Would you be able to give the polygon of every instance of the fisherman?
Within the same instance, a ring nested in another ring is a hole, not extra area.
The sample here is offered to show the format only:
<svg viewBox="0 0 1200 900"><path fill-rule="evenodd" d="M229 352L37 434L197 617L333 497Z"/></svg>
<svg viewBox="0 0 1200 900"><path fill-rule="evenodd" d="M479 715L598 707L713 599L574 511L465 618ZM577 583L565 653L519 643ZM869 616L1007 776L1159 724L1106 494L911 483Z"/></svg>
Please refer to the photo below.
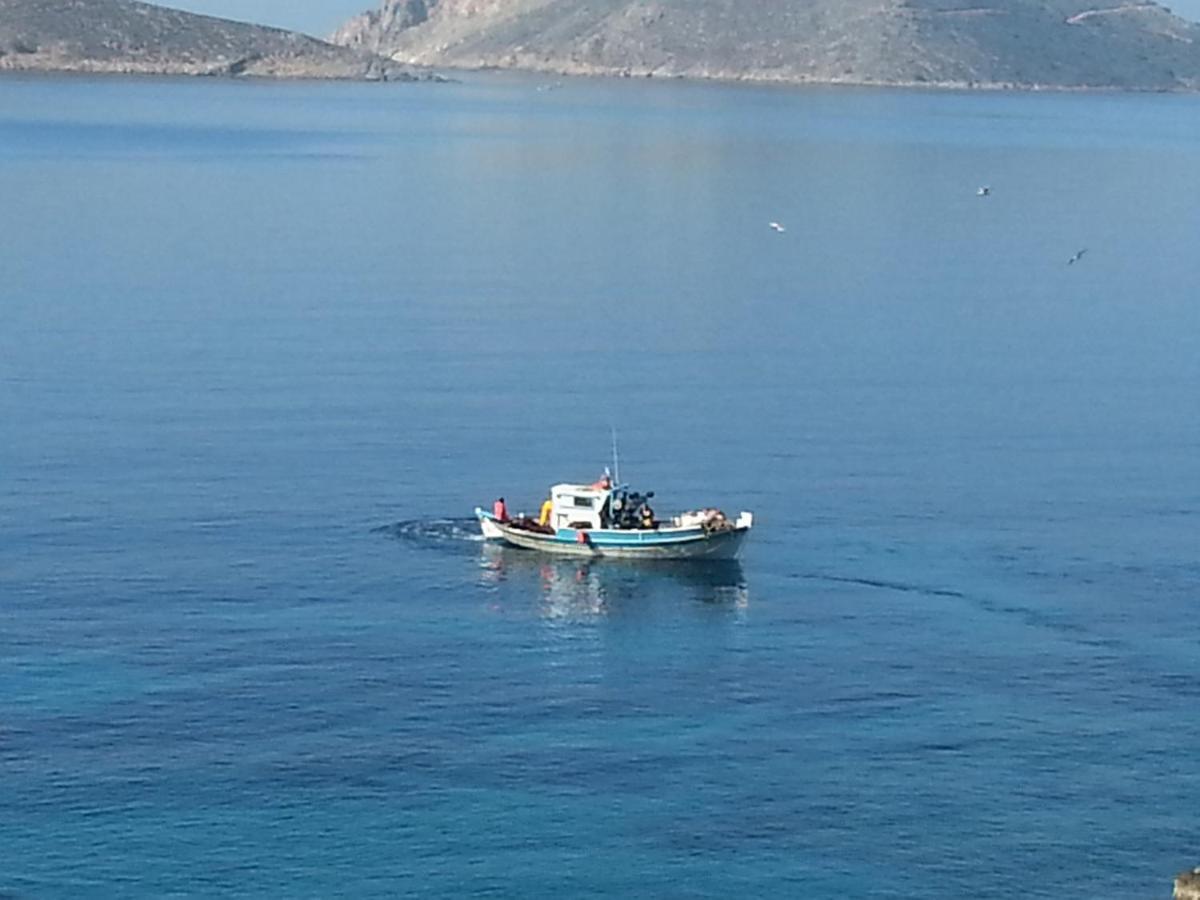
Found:
<svg viewBox="0 0 1200 900"><path fill-rule="evenodd" d="M504 497L500 497L495 502L493 506L493 517L500 522L505 523L509 521L508 513Z"/></svg>
<svg viewBox="0 0 1200 900"><path fill-rule="evenodd" d="M641 511L641 525L643 529L649 530L654 529L655 525L654 517L654 513L649 504L643 504Z"/></svg>
<svg viewBox="0 0 1200 900"><path fill-rule="evenodd" d="M552 497L548 497L541 506L538 520L538 524L544 527L549 525L553 507Z"/></svg>

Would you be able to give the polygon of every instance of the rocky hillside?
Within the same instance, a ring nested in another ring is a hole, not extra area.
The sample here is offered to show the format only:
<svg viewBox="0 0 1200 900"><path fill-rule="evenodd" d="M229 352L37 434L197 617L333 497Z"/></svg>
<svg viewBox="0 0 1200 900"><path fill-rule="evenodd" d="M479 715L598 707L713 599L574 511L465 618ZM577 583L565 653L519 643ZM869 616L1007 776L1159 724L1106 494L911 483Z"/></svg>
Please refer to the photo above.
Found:
<svg viewBox="0 0 1200 900"><path fill-rule="evenodd" d="M406 63L464 67L507 67L570 73L681 76L797 82L1012 87L1112 87L1130 89L1195 89L1200 86L1200 29L1153 2L1089 0L384 0L382 7L349 21L331 39L341 45L379 52Z"/></svg>
<svg viewBox="0 0 1200 900"><path fill-rule="evenodd" d="M406 76L403 67L365 52L334 45L296 33L187 13L131 0L0 0L0 70L15 70L230 75L380 79Z"/></svg>

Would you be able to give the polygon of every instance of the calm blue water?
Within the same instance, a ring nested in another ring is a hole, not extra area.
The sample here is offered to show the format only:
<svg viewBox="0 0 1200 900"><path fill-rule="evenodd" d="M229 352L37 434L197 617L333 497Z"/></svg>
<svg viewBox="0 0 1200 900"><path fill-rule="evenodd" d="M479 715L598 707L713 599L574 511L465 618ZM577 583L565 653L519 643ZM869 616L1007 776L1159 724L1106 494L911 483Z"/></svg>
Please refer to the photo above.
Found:
<svg viewBox="0 0 1200 900"><path fill-rule="evenodd" d="M394 86L4 78L0 91L0 777L0 892L17 897L220 895L294 896L1063 897L1084 877L1097 897L1167 897L1173 874L1200 861L1200 641L1194 623L1200 592L1200 97L972 95L585 81L539 92L537 79L473 76L461 85ZM504 493L513 509L534 510L551 481L593 478L608 460L611 422L621 429L623 471L668 508L710 504L755 510L759 524L739 566L705 569L550 562L473 541L469 510Z"/></svg>

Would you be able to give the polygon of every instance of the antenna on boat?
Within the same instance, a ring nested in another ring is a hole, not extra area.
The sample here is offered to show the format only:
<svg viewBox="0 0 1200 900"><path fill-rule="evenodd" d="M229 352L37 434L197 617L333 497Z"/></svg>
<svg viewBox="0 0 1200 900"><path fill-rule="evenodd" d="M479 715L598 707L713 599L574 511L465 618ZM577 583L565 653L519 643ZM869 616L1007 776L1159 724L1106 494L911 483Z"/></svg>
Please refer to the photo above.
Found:
<svg viewBox="0 0 1200 900"><path fill-rule="evenodd" d="M617 432L614 424L611 427L613 459L613 486L621 485L619 470L619 461L617 439Z"/></svg>

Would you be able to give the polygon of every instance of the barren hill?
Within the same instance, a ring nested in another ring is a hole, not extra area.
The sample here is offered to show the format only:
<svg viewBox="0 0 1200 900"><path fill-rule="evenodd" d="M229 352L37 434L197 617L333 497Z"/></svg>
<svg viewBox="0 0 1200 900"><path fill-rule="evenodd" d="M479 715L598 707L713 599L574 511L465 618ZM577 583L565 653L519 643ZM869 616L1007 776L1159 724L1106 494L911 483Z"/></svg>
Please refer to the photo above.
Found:
<svg viewBox="0 0 1200 900"><path fill-rule="evenodd" d="M464 67L503 67L575 73L679 76L831 83L912 84L994 87L1112 87L1130 89L1194 89L1200 86L1200 28L1155 3L1075 0L384 0L382 7L351 20L331 38L338 44L379 52L406 63Z"/></svg>
<svg viewBox="0 0 1200 900"><path fill-rule="evenodd" d="M405 77L401 66L365 52L337 46L297 33L198 15L130 0L0 0L0 69L175 74L256 75L344 78L376 78Z"/></svg>

